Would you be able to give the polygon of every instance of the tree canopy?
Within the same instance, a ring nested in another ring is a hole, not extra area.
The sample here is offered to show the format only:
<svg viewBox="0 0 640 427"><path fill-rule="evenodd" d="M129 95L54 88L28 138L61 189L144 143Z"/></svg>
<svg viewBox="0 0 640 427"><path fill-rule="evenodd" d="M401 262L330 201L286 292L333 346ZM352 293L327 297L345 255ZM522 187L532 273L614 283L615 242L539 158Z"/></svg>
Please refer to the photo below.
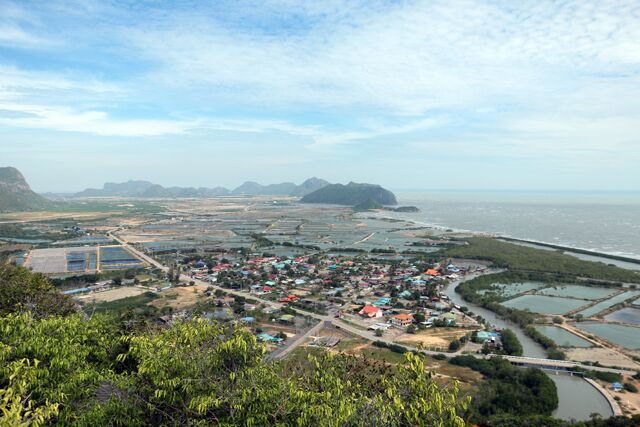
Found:
<svg viewBox="0 0 640 427"><path fill-rule="evenodd" d="M265 349L247 329L196 318L164 326L148 323L134 327L109 314L99 314L88 317L81 313L49 314L15 310L23 304L20 299L0 320L0 424L10 426L74 425L83 426L109 425L126 426L159 425L167 426L190 425L361 426L375 424L393 426L465 426L463 415L469 402L458 396L457 382L441 388L425 369L421 357L407 353L405 364L393 370L384 369L373 371L361 357L325 354L319 357L311 357L306 367L293 371L283 362L269 363L264 360ZM23 277L26 284L50 292L45 279L26 270L10 267L14 275L9 282L17 282Z"/></svg>

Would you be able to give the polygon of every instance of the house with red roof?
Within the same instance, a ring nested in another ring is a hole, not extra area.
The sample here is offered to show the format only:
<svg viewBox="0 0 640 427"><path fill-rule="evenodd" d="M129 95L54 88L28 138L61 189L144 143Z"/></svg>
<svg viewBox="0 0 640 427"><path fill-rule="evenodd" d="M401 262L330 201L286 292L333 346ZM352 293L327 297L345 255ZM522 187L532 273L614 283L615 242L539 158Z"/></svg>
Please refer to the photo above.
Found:
<svg viewBox="0 0 640 427"><path fill-rule="evenodd" d="M284 303L294 302L295 301L299 299L299 297L295 295L289 295L285 297L284 297L279 300L279 302Z"/></svg>
<svg viewBox="0 0 640 427"><path fill-rule="evenodd" d="M371 318L379 318L383 316L383 314L382 310L378 307L368 304L367 304L360 310L359 314L366 317Z"/></svg>

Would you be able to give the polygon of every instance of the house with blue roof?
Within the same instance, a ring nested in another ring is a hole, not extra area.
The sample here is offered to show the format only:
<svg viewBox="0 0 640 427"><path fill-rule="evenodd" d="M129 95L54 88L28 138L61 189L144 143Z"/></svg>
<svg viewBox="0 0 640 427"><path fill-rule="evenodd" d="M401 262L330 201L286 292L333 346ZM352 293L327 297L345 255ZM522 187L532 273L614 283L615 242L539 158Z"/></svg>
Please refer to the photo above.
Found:
<svg viewBox="0 0 640 427"><path fill-rule="evenodd" d="M256 338L261 341L266 342L279 343L283 341L281 338L274 336L264 332L261 333L256 335Z"/></svg>

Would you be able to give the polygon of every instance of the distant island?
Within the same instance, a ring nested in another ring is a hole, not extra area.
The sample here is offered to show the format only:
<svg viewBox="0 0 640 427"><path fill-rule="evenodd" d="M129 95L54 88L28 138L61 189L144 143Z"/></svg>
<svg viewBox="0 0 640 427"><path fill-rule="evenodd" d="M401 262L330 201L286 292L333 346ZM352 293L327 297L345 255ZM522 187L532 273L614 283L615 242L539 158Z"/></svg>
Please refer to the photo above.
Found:
<svg viewBox="0 0 640 427"><path fill-rule="evenodd" d="M20 171L12 167L0 167L0 212L7 211L29 211L45 209L53 204L51 201L33 192Z"/></svg>
<svg viewBox="0 0 640 427"><path fill-rule="evenodd" d="M397 205L397 200L394 194L378 185L372 184L350 182L348 185L338 184L331 184L308 194L301 199L301 203L319 203L366 207L367 206L374 206Z"/></svg>
<svg viewBox="0 0 640 427"><path fill-rule="evenodd" d="M411 213L420 212L420 209L414 206L399 206L401 207L394 208L390 208L388 207L384 209L395 211L393 212L398 212Z"/></svg>

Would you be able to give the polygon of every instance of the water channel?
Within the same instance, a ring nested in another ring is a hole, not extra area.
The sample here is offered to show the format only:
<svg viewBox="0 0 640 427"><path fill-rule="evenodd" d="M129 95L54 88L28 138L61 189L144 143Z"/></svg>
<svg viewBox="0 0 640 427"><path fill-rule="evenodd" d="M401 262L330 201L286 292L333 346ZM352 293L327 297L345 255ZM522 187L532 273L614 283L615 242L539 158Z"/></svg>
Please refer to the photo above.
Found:
<svg viewBox="0 0 640 427"><path fill-rule="evenodd" d="M548 374L556 384L559 400L558 408L553 412L553 416L562 419L588 420L591 413L599 413L604 419L612 416L613 412L607 400L591 385L580 377L563 374L555 374L550 372ZM491 311L463 300L461 296L454 291L459 283L452 283L443 292L455 304L468 307L474 314L482 316L488 322L498 328L509 328L516 334L522 345L524 356L540 358L546 358L546 352L540 345L526 335L518 325L500 318Z"/></svg>

